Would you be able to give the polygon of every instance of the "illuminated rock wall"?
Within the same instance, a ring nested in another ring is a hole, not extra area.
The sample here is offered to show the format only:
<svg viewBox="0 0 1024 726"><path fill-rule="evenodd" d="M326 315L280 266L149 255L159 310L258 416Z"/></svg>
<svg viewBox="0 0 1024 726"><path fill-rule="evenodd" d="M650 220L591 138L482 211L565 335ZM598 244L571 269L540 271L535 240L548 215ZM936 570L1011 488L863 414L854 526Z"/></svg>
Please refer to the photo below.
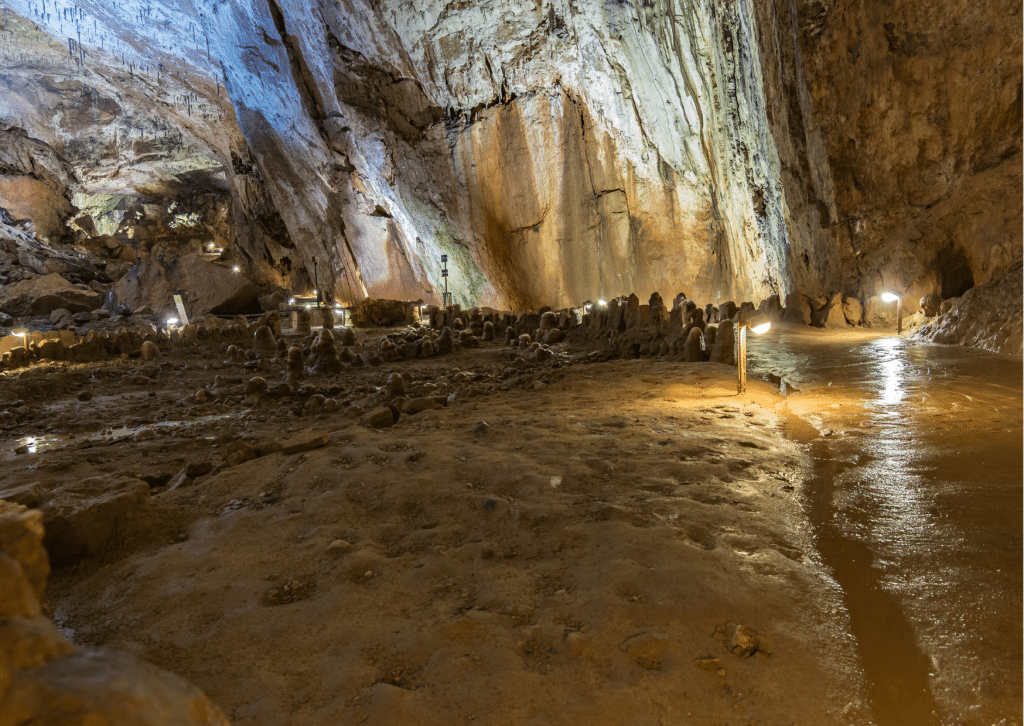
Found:
<svg viewBox="0 0 1024 726"><path fill-rule="evenodd" d="M991 279L1020 257L1020 8L977 8L952 0L925 12L915 4L833 0L690 0L414 3L397 0L190 0L184 3L82 0L49 13L38 3L10 2L11 7L52 36L23 43L65 53L46 61L75 82L35 81L64 100L45 115L33 112L34 85L25 79L0 118L28 130L71 160L85 187L97 190L166 188L172 183L215 185L232 199L235 242L254 278L293 288L317 286L345 302L368 296L441 301L440 254L448 254L455 302L510 308L563 305L630 292L757 301L775 292L804 294L812 308L840 293L862 299L893 286L915 299L928 292L959 294L962 285ZM31 58L10 58L26 74L34 72Z"/></svg>
<svg viewBox="0 0 1024 726"><path fill-rule="evenodd" d="M437 299L442 283L437 258L447 253L455 301L506 307L558 306L624 293L683 292L701 299L759 299L791 285L790 257L807 252L818 259L824 235L804 228L796 238L806 249L790 250L787 203L766 110L753 5L733 2L589 3L445 3L323 4L274 2L232 7L232 35L224 39L225 70L240 122L290 230L308 259L331 260L336 295Z"/></svg>

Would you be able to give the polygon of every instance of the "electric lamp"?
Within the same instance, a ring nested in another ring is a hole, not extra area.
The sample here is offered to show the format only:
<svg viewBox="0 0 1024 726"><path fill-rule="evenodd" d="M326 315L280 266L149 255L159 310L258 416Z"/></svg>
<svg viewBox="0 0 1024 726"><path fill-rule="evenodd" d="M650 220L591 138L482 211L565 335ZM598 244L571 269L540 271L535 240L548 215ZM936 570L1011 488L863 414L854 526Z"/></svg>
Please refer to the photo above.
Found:
<svg viewBox="0 0 1024 726"><path fill-rule="evenodd" d="M760 312L755 311L747 313L740 313L737 324L739 328L739 342L737 354L738 382L738 394L746 393L746 335L748 328L758 335L765 333L769 330L771 323L767 316Z"/></svg>
<svg viewBox="0 0 1024 726"><path fill-rule="evenodd" d="M898 334L902 332L901 306L901 296L891 292L882 292L881 297L884 302L897 302L897 332Z"/></svg>

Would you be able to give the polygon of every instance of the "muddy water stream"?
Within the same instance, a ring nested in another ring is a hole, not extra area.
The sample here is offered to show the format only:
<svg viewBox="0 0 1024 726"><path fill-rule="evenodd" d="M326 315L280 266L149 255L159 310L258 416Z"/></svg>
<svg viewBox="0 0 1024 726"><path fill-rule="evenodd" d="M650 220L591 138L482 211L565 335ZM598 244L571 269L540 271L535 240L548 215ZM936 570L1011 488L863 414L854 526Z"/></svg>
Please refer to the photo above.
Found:
<svg viewBox="0 0 1024 726"><path fill-rule="evenodd" d="M769 372L782 377L799 391L789 393L789 409L822 432L819 438L804 437L814 466L806 481L806 511L813 527L818 554L841 588L851 633L855 637L875 721L882 726L929 724L1022 724L1022 367L1019 361L972 350L919 344L889 335L816 331L779 326L749 345L750 377Z"/></svg>

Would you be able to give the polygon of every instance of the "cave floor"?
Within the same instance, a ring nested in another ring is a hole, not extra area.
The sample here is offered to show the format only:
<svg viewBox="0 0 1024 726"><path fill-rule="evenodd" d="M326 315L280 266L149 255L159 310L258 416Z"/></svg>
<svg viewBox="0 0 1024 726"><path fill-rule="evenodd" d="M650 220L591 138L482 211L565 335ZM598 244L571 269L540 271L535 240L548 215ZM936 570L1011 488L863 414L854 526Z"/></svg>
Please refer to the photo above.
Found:
<svg viewBox="0 0 1024 726"><path fill-rule="evenodd" d="M585 352L563 346L549 363L513 367L514 350L487 343L449 357L391 363L306 381L351 406L333 414L301 415L295 399L267 400L250 409L239 388L254 372L221 361L223 351L200 347L155 365L132 359L76 367L58 364L2 380L0 397L29 401L34 413L0 443L7 488L41 481L42 489L99 475L130 475L160 482L193 463L215 466L186 487L152 489L152 505L119 529L105 556L55 571L48 592L54 619L75 643L125 649L188 678L207 692L236 724L629 723L873 723L880 699L858 632L859 613L828 544L839 481L854 450L874 433L864 392L828 399L813 385L787 396L755 376L773 365L755 344L748 392L736 395L734 367L648 359L587 362ZM404 374L410 396L460 391L449 407L408 416L380 431L359 424L359 414L383 403L383 385L391 371ZM272 453L232 466L220 465L231 442L278 442L306 431L329 433L329 445L293 454ZM15 455L16 435L33 434L31 453ZM225 395L199 403L193 394L202 386ZM373 343L382 331L361 331L360 338ZM87 403L74 398L84 388L94 395ZM449 384L458 367L466 382Z"/></svg>

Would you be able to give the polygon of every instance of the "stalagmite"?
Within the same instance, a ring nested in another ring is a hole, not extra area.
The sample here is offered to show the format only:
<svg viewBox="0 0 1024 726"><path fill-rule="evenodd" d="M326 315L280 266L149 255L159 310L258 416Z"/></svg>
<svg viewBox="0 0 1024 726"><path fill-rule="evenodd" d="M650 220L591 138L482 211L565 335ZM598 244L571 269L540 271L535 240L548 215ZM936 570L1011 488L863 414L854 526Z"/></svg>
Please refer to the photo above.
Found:
<svg viewBox="0 0 1024 726"><path fill-rule="evenodd" d="M730 320L724 320L719 323L713 347L710 353L709 361L713 362L735 365L735 343L733 322Z"/></svg>
<svg viewBox="0 0 1024 726"><path fill-rule="evenodd" d="M297 347L293 347L288 350L287 365L287 379L289 383L294 383L300 380L304 377L304 362L302 349Z"/></svg>
<svg viewBox="0 0 1024 726"><path fill-rule="evenodd" d="M311 316L308 310L301 308L296 313L296 324L295 333L299 336L306 336L310 334L311 330Z"/></svg>
<svg viewBox="0 0 1024 726"><path fill-rule="evenodd" d="M327 328L323 328L320 333L313 347L316 359L313 369L318 374L333 374L341 372L342 366L334 340L333 332Z"/></svg>
<svg viewBox="0 0 1024 726"><path fill-rule="evenodd" d="M257 328L254 334L254 352L257 358L272 358L278 355L278 345L270 328L264 325Z"/></svg>

